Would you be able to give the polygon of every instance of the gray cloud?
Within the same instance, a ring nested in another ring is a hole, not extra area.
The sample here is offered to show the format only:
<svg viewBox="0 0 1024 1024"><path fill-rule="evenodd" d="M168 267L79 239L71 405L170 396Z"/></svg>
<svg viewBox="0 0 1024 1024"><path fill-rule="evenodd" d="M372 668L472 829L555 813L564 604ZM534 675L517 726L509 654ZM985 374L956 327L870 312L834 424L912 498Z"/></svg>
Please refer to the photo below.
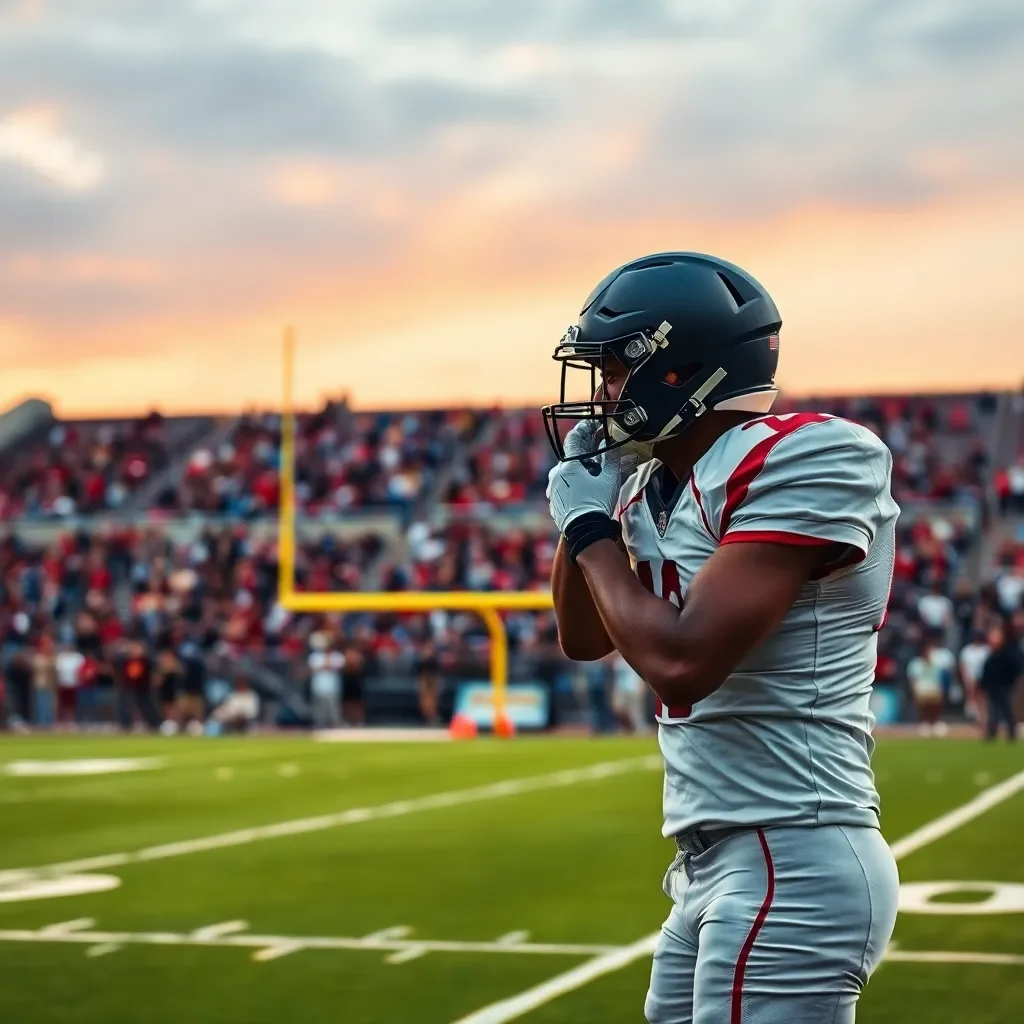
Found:
<svg viewBox="0 0 1024 1024"><path fill-rule="evenodd" d="M985 61L1020 52L1024 39L1024 8L1014 0L959 0L942 3L920 1L912 4L894 4L881 0L858 0L839 7L825 34L827 51L852 66L888 61L908 69L919 62L937 72L950 69L950 60L955 66L978 60Z"/></svg>
<svg viewBox="0 0 1024 1024"><path fill-rule="evenodd" d="M493 46L537 42L590 42L604 39L617 40L637 38L674 38L706 32L716 24L712 12L678 7L667 0L523 0L515 3L482 3L477 0L438 0L428 3L417 0L398 0L386 7L379 23L386 31L401 35L448 36Z"/></svg>
<svg viewBox="0 0 1024 1024"><path fill-rule="evenodd" d="M270 153L362 154L400 151L411 146L442 124L523 119L537 113L536 100L528 95L469 89L429 79L373 84L355 60L311 50L276 50L235 42L198 40L148 53L59 37L0 41L0 93L13 107L45 96L66 103L120 147L149 143L191 151L233 151L260 155Z"/></svg>
<svg viewBox="0 0 1024 1024"><path fill-rule="evenodd" d="M545 188L518 201L544 238L546 208L601 222L664 214L765 217L810 203L899 204L1024 181L1024 8L1005 0L813 1L526 0L498 4L464 0L391 0L358 10L366 44L347 51L325 39L274 36L273 17L317 13L331 29L354 13L331 4L246 1L212 6L173 0L99 0L86 6L69 1L47 5L47 20L25 24L0 7L0 112L47 101L59 104L66 129L103 154L111 171L94 193L65 196L20 169L0 164L0 254L96 251L175 264L180 273L171 284L125 288L125 303L113 301L119 286L28 288L0 280L0 303L35 317L72 322L75 315L133 315L141 308L241 303L304 266L343 269L399 249L412 225L380 218L349 200L310 209L273 205L255 184L277 164L297 157L384 164L410 209L423 210L461 192L508 178L545 176ZM547 57L538 69L474 84L473 73L515 43L543 42ZM637 134L639 150L594 172L610 139ZM247 252L245 273L224 272L238 249ZM441 144L453 128L466 148L454 154Z"/></svg>
<svg viewBox="0 0 1024 1024"><path fill-rule="evenodd" d="M97 201L96 197L58 193L47 183L40 181L34 174L20 167L0 163L0 256L5 252L23 252L50 253L73 250L102 236L115 209L105 201Z"/></svg>

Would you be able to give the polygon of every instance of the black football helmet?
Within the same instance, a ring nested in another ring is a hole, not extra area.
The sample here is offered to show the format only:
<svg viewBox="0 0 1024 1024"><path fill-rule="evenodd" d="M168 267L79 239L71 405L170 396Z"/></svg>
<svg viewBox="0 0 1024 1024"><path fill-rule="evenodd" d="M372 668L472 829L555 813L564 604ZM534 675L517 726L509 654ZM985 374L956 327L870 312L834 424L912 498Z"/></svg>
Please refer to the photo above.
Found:
<svg viewBox="0 0 1024 1024"><path fill-rule="evenodd" d="M708 409L768 412L777 395L774 380L778 360L781 319L773 300L756 280L735 265L711 256L686 252L671 252L647 256L619 267L598 284L584 304L577 324L569 328L552 357L561 364L561 401L541 409L548 437L559 461L582 459L627 444L647 446L684 431ZM563 430L582 420L600 420L592 450L565 454ZM614 356L628 371L617 400L606 400L598 389L607 357ZM586 397L570 401L571 370L585 371Z"/></svg>

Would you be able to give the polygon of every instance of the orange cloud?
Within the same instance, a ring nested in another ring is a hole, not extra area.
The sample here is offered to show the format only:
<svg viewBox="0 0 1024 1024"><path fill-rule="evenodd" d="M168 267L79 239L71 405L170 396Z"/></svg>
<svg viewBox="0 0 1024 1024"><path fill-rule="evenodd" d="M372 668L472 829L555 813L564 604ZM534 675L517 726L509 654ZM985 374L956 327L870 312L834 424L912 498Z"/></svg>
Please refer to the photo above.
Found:
<svg viewBox="0 0 1024 1024"><path fill-rule="evenodd" d="M36 255L11 256L0 260L0 278L17 285L70 283L81 284L113 283L123 285L150 285L165 280L168 276L165 269L153 261L138 259L120 259L97 253L58 257L47 257Z"/></svg>
<svg viewBox="0 0 1024 1024"><path fill-rule="evenodd" d="M530 199L499 212L462 198L439 204L417 223L392 258L344 272L282 267L280 287L253 300L251 311L206 317L196 312L130 320L112 332L82 324L73 355L62 335L29 347L27 330L0 327L0 340L10 359L0 386L0 401L31 392L53 396L64 413L141 412L154 405L169 411L221 410L278 403L280 381L279 341L282 325L294 322L300 338L297 390L303 404L347 390L362 407L495 402L537 404L552 395L557 379L549 353L593 283L613 265L648 251L684 247L724 255L754 272L776 297L785 318L780 383L789 390L826 392L1018 385L1024 372L1021 313L1014 301L1024 272L1024 257L1017 243L1024 228L1024 192L905 209L808 208L785 218L753 224L650 219L597 223ZM50 351L63 340L61 357L33 358L31 351Z"/></svg>

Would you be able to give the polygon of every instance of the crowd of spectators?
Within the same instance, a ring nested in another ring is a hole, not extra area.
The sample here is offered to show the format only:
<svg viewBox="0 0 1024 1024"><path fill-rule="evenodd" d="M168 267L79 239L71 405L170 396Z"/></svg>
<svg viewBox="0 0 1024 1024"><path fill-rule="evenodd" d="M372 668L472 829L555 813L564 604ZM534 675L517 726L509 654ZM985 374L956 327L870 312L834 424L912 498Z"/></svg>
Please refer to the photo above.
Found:
<svg viewBox="0 0 1024 1024"><path fill-rule="evenodd" d="M557 538L550 526L540 529L529 529L518 526L501 528L487 523L474 516L452 518L443 528L431 529L423 522L412 525L408 535L409 562L390 567L386 574L386 590L439 590L510 591L544 589L548 586Z"/></svg>
<svg viewBox="0 0 1024 1024"><path fill-rule="evenodd" d="M948 711L976 722L989 721L982 678L987 656L1007 639L1024 644L1024 541L1009 542L999 554L994 573L978 587L960 571L970 538L962 526L940 516L925 517L899 530L893 585L885 628L880 633L875 686L890 689L904 705L897 709L901 718L917 716L924 731L945 731L943 717Z"/></svg>
<svg viewBox="0 0 1024 1024"><path fill-rule="evenodd" d="M189 419L166 420L156 412L140 420L106 421L54 421L40 435L28 439L0 460L0 519L10 520L20 517L63 518L121 509L141 486L171 463L178 442L188 438L197 421Z"/></svg>
<svg viewBox="0 0 1024 1024"><path fill-rule="evenodd" d="M495 410L487 426L471 446L464 460L456 467L441 500L456 508L465 509L480 505L497 507L529 501L543 499L548 471L553 464L554 458L541 421L536 409Z"/></svg>
<svg viewBox="0 0 1024 1024"><path fill-rule="evenodd" d="M1006 467L999 467L993 475L993 486L1000 509L1003 514L1024 514L1024 451L1014 463Z"/></svg>
<svg viewBox="0 0 1024 1024"><path fill-rule="evenodd" d="M48 547L38 547L11 535L0 544L0 654L8 717L45 726L58 722L115 720L127 728L137 723L151 727L206 717L210 668L216 664L227 685L248 683L240 667L249 658L299 658L315 624L311 618L289 616L275 603L278 583L276 540L259 538L246 528L207 528L183 543L176 543L162 527L120 529L103 534L66 533ZM296 580L299 589L348 590L357 588L384 545L381 537L371 533L347 542L329 534L298 544Z"/></svg>
<svg viewBox="0 0 1024 1024"><path fill-rule="evenodd" d="M8 719L38 723L108 720L153 728L202 721L231 687L242 687L235 705L250 707L246 686L267 666L302 686L323 722L360 721L363 680L410 674L420 679L425 720L438 717L436 679L485 674L489 639L477 615L458 613L293 616L277 606L277 542L257 523L211 526L221 516L254 521L277 506L281 420L272 415L251 415L220 431L218 444L192 451L177 482L157 499L163 512L207 513L212 519L181 533L164 524L71 531L46 544L31 544L16 529L0 543L0 664ZM557 539L550 525L528 511L540 506L551 456L536 411L354 414L344 403L328 403L319 413L298 418L297 497L306 516L377 507L418 508L400 551L373 531L347 541L328 528L297 546L296 587L310 591L355 590L371 585L390 590L529 590L547 587ZM876 686L893 689L902 705L897 714L942 723L933 695L941 691L940 710L982 718L982 674L999 629L1024 639L1024 540L1011 541L998 554L995 574L976 588L964 571L976 548L993 401L984 396L848 399L801 403L861 421L880 434L894 452L894 490L907 512L900 524L889 621L880 638ZM133 424L57 425L45 442L26 445L0 464L0 506L4 515L108 511L169 462L175 429L156 416ZM561 656L551 614L519 613L506 617L515 670L564 691L576 669ZM1024 459L991 478L1006 512L1024 511ZM433 519L421 499L435 491L447 512Z"/></svg>
<svg viewBox="0 0 1024 1024"><path fill-rule="evenodd" d="M407 508L428 495L454 449L476 435L484 413L468 410L390 413L353 413L344 402L328 402L318 413L296 417L296 501L306 515L335 515L355 508ZM276 413L242 415L227 435L211 447L199 447L191 453L179 481L160 496L159 503L163 509L251 518L275 512L278 505L281 443L281 417Z"/></svg>
<svg viewBox="0 0 1024 1024"><path fill-rule="evenodd" d="M493 508L542 500L552 456L537 410L446 410L422 412L353 412L344 400L326 403L319 412L297 416L296 443L297 499L306 515L332 515L359 508L410 508L440 487L439 501L456 509ZM168 513L194 512L250 519L274 512L279 502L281 419L278 413L248 413L221 430L211 420L165 419L155 413L141 420L59 422L0 461L0 518L31 516L67 517L123 508L138 488L170 465L175 455L184 454L179 470L154 499L155 508ZM991 395L818 399L779 402L781 412L813 407L862 422L878 433L895 453L894 483L897 499L979 496L987 471L985 426L995 407ZM1024 462L998 470L993 481L1006 506L1024 507ZM188 453L178 452L182 438L193 439L199 422L207 424L205 435Z"/></svg>

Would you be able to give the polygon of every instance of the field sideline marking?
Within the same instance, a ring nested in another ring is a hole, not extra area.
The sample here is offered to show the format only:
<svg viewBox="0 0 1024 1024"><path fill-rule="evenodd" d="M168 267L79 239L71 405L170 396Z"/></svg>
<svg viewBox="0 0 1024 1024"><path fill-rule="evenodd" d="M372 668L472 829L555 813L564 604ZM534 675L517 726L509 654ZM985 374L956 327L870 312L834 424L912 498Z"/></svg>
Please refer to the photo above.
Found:
<svg viewBox="0 0 1024 1024"><path fill-rule="evenodd" d="M894 857L899 860L956 830L998 804L1011 797L1024 788L1024 770L983 791L965 804L924 825L908 835L890 844Z"/></svg>
<svg viewBox="0 0 1024 1024"><path fill-rule="evenodd" d="M944 951L905 951L892 948L885 953L884 960L894 962L933 964L967 964L990 965L1024 966L1024 955L1009 954Z"/></svg>
<svg viewBox="0 0 1024 1024"><path fill-rule="evenodd" d="M94 919L77 919L36 929L0 929L0 942L82 944L90 946L152 945L169 946L241 947L254 949L253 960L264 962L306 949L381 951L389 953L388 962L396 963L429 953L482 953L512 955L587 956L622 953L622 949L612 945L511 942L505 937L492 941L463 941L429 940L410 937L408 926L388 929L361 937L285 936L250 934L245 932L246 921L230 921L201 927L188 933L96 931Z"/></svg>
<svg viewBox="0 0 1024 1024"><path fill-rule="evenodd" d="M357 807L341 812L291 820L145 848L136 851L107 854L32 868L0 870L0 883L7 877L31 873L48 875L77 873L105 869L242 845L267 839L304 834L372 821L398 817L422 811L458 806L539 791L555 789L645 770L661 770L661 755L646 755L642 757L601 762L581 768L567 769L540 775L515 778L475 787L448 791L366 807Z"/></svg>
<svg viewBox="0 0 1024 1024"><path fill-rule="evenodd" d="M187 933L98 931L94 919L77 919L36 929L0 929L0 942L87 945L90 958L107 954L131 945L187 946L253 949L252 960L263 963L307 949L387 952L386 963L399 964L429 953L513 954L549 956L598 956L603 965L596 974L593 959L545 984L552 990L550 998L632 961L638 956L652 952L655 935L626 947L574 944L510 942L506 935L489 942L427 940L408 937L409 928L390 929L360 937L315 937L263 935L245 933L245 921L229 921L201 927ZM1024 966L1024 955L973 952L901 950L892 944L884 955L887 961L914 963L982 964ZM522 997L514 997L499 1005L510 1006ZM402 931L402 936L384 937L388 931Z"/></svg>
<svg viewBox="0 0 1024 1024"><path fill-rule="evenodd" d="M600 955L577 967L510 998L488 1005L458 1020L454 1024L502 1024L520 1017L559 996L578 988L603 975L620 969L639 959L652 954L661 935L660 930L626 947ZM979 794L965 804L933 820L890 845L894 857L899 860L954 831L1024 788L1024 770ZM939 956L964 957L974 954L911 953L892 950L891 959L910 962L912 958L927 958L915 962L953 962L1004 963L1009 961L988 959L968 961L957 959L946 961L933 959Z"/></svg>

